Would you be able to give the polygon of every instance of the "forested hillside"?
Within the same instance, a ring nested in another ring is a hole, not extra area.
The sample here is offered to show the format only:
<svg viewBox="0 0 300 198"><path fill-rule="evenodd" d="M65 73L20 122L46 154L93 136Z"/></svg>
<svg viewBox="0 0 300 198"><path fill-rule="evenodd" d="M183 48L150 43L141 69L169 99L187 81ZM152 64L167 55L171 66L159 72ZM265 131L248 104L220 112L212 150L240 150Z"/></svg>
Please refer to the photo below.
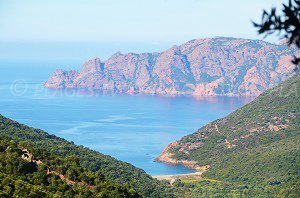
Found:
<svg viewBox="0 0 300 198"><path fill-rule="evenodd" d="M78 156L72 156L64 158L52 153L48 153L45 149L38 149L31 147L30 152L26 149L22 149L22 146L11 140L0 137L0 197L73 197L77 196L84 197L142 197L129 185L123 185L108 181L104 177L100 171L92 172L80 165Z"/></svg>
<svg viewBox="0 0 300 198"><path fill-rule="evenodd" d="M135 167L128 163L119 161L111 157L89 149L82 146L77 146L72 143L40 130L32 128L11 120L0 115L0 130L1 146L0 150L1 154L0 174L1 180L0 187L2 194L0 195L9 197L15 193L21 196L25 194L25 188L30 188L26 192L38 193L45 193L51 196L56 193L71 196L75 194L96 195L103 193L103 197L113 197L116 195L122 197L132 196L135 197L140 195L144 197L167 197L173 193L168 192L170 188L153 178L142 170ZM23 149L27 149L36 161L41 161L42 165L38 165L34 162L22 159ZM57 174L47 174L51 170L66 177L65 180L59 179ZM68 185L66 179L73 183L74 181L76 185ZM22 192L17 192L20 184L23 190ZM80 183L85 185L78 185Z"/></svg>
<svg viewBox="0 0 300 198"><path fill-rule="evenodd" d="M234 190L238 193L241 191L251 191L255 193L272 193L278 195L285 196L289 195L295 197L300 194L299 184L300 178L300 83L299 76L295 76L278 86L267 91L249 104L239 109L228 116L210 123L192 134L184 137L180 140L169 145L165 150L163 154L158 158L163 162L166 156L178 162L185 160L198 162L197 166L210 165L210 169L203 174L204 178L214 179L218 184L201 185L193 184L193 190L197 190L198 194L204 193L203 188L209 186L211 190L220 190L217 192L226 192L226 190Z"/></svg>

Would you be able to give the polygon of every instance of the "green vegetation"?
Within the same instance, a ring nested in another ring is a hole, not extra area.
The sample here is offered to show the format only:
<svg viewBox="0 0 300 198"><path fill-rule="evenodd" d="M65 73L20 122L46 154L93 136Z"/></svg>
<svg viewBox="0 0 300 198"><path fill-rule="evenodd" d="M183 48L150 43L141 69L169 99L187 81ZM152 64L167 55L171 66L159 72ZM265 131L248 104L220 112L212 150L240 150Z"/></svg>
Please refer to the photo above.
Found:
<svg viewBox="0 0 300 198"><path fill-rule="evenodd" d="M0 197L22 196L22 193L29 193L45 195L52 197L53 195L72 197L75 195L83 197L90 197L94 196L107 197L137 197L140 195L144 197L172 197L172 190L169 185L158 181L147 174L142 170L135 167L128 163L119 161L111 157L89 149L82 146L77 146L72 143L40 130L32 128L11 120L0 115L0 130L1 146L0 150L1 154L0 169L0 189L1 193ZM36 160L40 160L44 163L38 166L21 158L21 153L24 148L28 149ZM75 183L75 185L69 185L55 174L47 174L47 169L57 172ZM78 185L80 182L87 185ZM21 189L20 193L18 189Z"/></svg>
<svg viewBox="0 0 300 198"><path fill-rule="evenodd" d="M267 91L252 102L239 109L228 116L222 119L217 120L203 127L193 134L187 136L178 141L179 145L169 149L175 159L198 161L200 165L210 164L211 168L202 175L206 178L223 181L216 183L204 181L186 183L182 182L187 190L191 193L190 196L194 193L205 196L205 193L218 192L215 194L224 194L237 195L240 193L255 193L251 195L259 195L263 196L272 195L296 197L300 194L300 107L300 80L298 74L280 85Z"/></svg>
<svg viewBox="0 0 300 198"><path fill-rule="evenodd" d="M257 23L253 22L254 26L258 29L258 33L267 36L277 33L283 35L288 41L288 46L295 45L299 50L300 46L300 38L299 34L300 30L300 0L289 0L289 2L282 4L283 8L282 8L281 12L277 13L277 8L272 8L270 12L264 10L262 16L261 23ZM294 60L292 61L296 67L294 71L299 72L300 66L300 57L294 56Z"/></svg>
<svg viewBox="0 0 300 198"><path fill-rule="evenodd" d="M210 197L239 197L243 196L258 197L297 197L300 193L300 116L299 112L300 86L299 76L295 76L280 85L266 92L249 104L239 109L225 118L217 120L203 127L196 132L181 139L176 146L169 149L175 159L198 161L200 166L209 164L211 168L204 174L202 179L196 178L176 180L171 187L165 183L157 181L143 171L127 163L119 161L111 157L81 146L77 146L72 143L40 130L29 127L11 120L0 115L0 197L123 197Z"/></svg>
<svg viewBox="0 0 300 198"><path fill-rule="evenodd" d="M112 182L106 181L100 172L92 172L82 167L79 163L79 159L77 156L73 156L62 158L54 154L49 153L43 149L29 149L37 155L25 159L24 155L28 157L29 153L23 151L18 144L11 140L0 138L0 197L73 197L77 196L84 197L142 197L129 185L120 185ZM69 179L68 181L59 177L59 174ZM36 163L38 162L32 158L42 159L42 162Z"/></svg>

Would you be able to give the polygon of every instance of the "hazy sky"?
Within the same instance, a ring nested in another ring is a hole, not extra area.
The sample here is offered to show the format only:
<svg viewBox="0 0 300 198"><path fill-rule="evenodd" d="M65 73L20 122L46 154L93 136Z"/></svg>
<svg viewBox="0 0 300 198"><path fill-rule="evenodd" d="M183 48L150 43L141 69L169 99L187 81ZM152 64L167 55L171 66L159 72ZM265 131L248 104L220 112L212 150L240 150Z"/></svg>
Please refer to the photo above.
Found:
<svg viewBox="0 0 300 198"><path fill-rule="evenodd" d="M106 58L114 51L120 51L124 52L133 51L139 52L144 51L160 51L176 44L180 44L192 39L205 37L222 36L257 39L262 39L257 34L255 29L251 23L251 20L259 21L264 8L268 10L274 6L281 7L282 0L146 0L72 0L68 1L54 0L0 0L0 53L4 56L10 57L14 56L30 56L34 55L44 57L64 56L68 57L76 55L85 58L89 56L98 56ZM279 41L273 37L266 40L273 42Z"/></svg>

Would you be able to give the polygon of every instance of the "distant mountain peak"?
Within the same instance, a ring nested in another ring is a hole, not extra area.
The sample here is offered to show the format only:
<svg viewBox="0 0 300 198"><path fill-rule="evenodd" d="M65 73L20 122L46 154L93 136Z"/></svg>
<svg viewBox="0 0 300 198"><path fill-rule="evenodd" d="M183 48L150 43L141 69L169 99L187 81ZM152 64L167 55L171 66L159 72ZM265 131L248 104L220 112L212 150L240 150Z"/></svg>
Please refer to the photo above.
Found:
<svg viewBox="0 0 300 198"><path fill-rule="evenodd" d="M89 60L83 64L82 68L82 72L85 73L93 73L98 72L102 70L101 67L101 63L100 58L96 57L94 58L90 60Z"/></svg>
<svg viewBox="0 0 300 198"><path fill-rule="evenodd" d="M69 88L116 91L122 93L179 94L208 95L258 95L268 88L273 86L286 79L294 73L294 66L291 62L293 55L299 53L299 50L283 45L272 44L264 41L246 39L222 37L216 37L212 38L195 39L183 44L179 46L174 46L161 53L140 53L142 54L131 53L123 54L119 51L102 63L99 58L94 58L86 62L83 66L81 71L77 73L71 72L54 72L53 74L44 85L46 88Z"/></svg>

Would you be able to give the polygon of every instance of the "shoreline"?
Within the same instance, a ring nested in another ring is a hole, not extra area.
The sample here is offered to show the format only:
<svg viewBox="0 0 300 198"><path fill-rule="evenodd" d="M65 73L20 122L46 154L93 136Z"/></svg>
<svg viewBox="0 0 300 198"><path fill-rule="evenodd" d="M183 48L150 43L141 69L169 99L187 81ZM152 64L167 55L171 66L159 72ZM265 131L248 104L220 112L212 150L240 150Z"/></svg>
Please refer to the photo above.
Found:
<svg viewBox="0 0 300 198"><path fill-rule="evenodd" d="M157 179L161 181L161 180L165 180L169 181L171 185L176 179L189 178L199 179L202 178L202 174L211 167L210 166L210 165L199 166L198 162L196 161L181 160L177 160L172 158L173 154L169 152L169 149L174 147L178 145L178 141L176 141L169 144L158 157L155 158L155 161L158 162L175 165L176 166L182 166L188 168L193 169L197 172L183 174L179 174L161 175L152 175L152 177Z"/></svg>
<svg viewBox="0 0 300 198"><path fill-rule="evenodd" d="M161 175L152 175L151 174L152 178L156 179L160 181L166 180L167 181L172 185L178 179L200 179L202 178L202 174L209 168L209 165L207 165L200 168L194 169L197 171L193 173L179 174Z"/></svg>
<svg viewBox="0 0 300 198"><path fill-rule="evenodd" d="M116 91L109 89L99 89L79 88L73 88L61 87L63 88L57 87L45 86L45 83L43 83L43 88L55 91L71 91L77 93L91 95L103 94L122 95L127 95L148 96L152 96L173 97L177 97L181 96L199 98L199 99L203 98L214 97L248 97L255 98L257 97L262 93L254 94L245 93L241 94L236 93L216 94L196 94L192 92L186 92L188 93L182 92L175 92L177 93L170 92L166 93L156 92L146 92L142 91L138 92L118 91Z"/></svg>
<svg viewBox="0 0 300 198"><path fill-rule="evenodd" d="M192 176L201 177L203 172L199 171L197 171L193 173L180 174L176 174L164 175L151 175L152 177L157 179L160 180L167 180L176 179Z"/></svg>

